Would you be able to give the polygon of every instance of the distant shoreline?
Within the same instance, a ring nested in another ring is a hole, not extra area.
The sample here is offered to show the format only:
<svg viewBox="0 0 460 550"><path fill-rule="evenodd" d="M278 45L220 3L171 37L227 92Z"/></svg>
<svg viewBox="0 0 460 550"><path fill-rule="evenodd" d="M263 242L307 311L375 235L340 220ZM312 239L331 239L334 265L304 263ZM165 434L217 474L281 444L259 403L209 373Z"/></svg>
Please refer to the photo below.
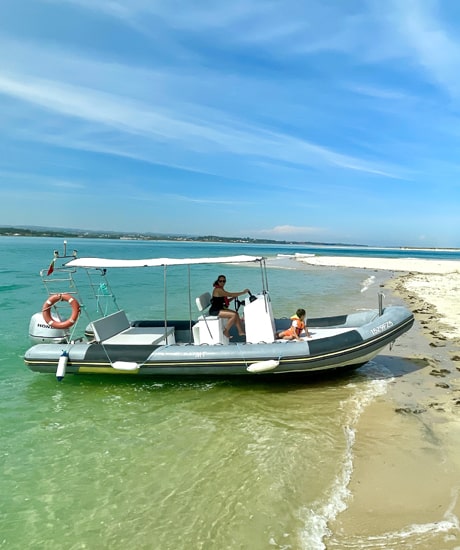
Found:
<svg viewBox="0 0 460 550"><path fill-rule="evenodd" d="M130 232L111 232L65 229L43 228L32 229L30 228L5 226L0 228L0 236L23 237L21 236L36 237L73 238L110 239L115 240L136 240L159 241L192 242L209 242L224 243L257 244L290 245L323 246L349 247L368 248L368 245L336 243L329 243L305 241L263 239L259 239L248 237L225 237L213 235L200 236L157 234Z"/></svg>
<svg viewBox="0 0 460 550"><path fill-rule="evenodd" d="M379 246L374 246L359 244L331 243L306 241L263 239L259 239L247 237L223 237L214 235L200 236L157 234L130 232L111 232L48 228L35 228L4 226L0 228L0 236L7 237L32 237L98 239L124 240L163 241L186 242L230 243L241 244L296 245L302 246L325 247L375 249L411 251L421 251L458 252L460 248L439 247Z"/></svg>

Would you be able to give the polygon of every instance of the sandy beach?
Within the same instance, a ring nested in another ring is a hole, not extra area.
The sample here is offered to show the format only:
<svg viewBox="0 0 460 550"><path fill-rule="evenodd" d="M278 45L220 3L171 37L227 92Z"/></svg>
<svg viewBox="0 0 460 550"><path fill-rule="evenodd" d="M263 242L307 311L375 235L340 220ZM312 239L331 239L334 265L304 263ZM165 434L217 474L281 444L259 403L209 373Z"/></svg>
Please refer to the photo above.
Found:
<svg viewBox="0 0 460 550"><path fill-rule="evenodd" d="M452 550L460 548L460 289L460 261L314 256L298 260L310 265L387 271L390 277L383 286L400 299L414 312L416 322L413 329L397 341L389 354L381 357L391 376L388 391L367 408L361 418L356 432L354 469L350 483L347 507L330 526L331 535L325 543L328 549L359 548L405 548Z"/></svg>

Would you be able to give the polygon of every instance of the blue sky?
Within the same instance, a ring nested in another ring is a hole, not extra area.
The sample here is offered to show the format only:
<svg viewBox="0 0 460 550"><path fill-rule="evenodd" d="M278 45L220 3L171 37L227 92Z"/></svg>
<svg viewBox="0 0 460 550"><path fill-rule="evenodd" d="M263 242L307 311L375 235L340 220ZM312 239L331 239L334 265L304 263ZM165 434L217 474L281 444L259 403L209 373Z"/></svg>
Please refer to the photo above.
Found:
<svg viewBox="0 0 460 550"><path fill-rule="evenodd" d="M251 237L398 246L460 247L460 3L447 0L231 0L1 0L0 9L0 225L41 225L89 229Z"/></svg>

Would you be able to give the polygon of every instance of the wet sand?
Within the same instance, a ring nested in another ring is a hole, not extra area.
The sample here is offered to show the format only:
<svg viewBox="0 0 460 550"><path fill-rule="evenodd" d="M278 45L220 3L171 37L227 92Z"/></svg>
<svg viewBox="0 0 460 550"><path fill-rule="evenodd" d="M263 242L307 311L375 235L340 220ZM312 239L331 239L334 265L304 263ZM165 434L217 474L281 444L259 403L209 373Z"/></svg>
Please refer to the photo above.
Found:
<svg viewBox="0 0 460 550"><path fill-rule="evenodd" d="M359 420L354 447L354 468L349 487L347 507L329 526L331 533L325 542L327 549L362 548L434 549L445 550L460 550L460 262L450 261L356 258L313 257L301 259L309 264L387 270L391 278L383 286L402 300L414 313L416 321L412 330L397 340L391 352L379 356L379 364L383 364L393 376L387 392L368 407Z"/></svg>

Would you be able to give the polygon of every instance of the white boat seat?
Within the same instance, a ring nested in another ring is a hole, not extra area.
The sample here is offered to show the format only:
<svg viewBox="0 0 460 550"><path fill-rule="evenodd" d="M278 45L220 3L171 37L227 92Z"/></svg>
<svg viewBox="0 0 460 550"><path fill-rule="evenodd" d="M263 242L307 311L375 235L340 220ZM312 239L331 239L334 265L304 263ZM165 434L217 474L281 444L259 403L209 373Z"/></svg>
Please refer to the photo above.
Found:
<svg viewBox="0 0 460 550"><path fill-rule="evenodd" d="M131 327L121 332L104 341L104 344L119 345L168 345L175 344L175 331L174 327Z"/></svg>
<svg viewBox="0 0 460 550"><path fill-rule="evenodd" d="M207 320L217 319L219 317L203 313L211 306L211 296L209 292L205 292L196 298L196 303L197 309L203 314L198 318L203 320L205 316Z"/></svg>
<svg viewBox="0 0 460 550"><path fill-rule="evenodd" d="M169 345L175 343L175 331L174 327L131 327L124 310L121 310L117 312L92 322L94 334L94 340L106 344L129 345Z"/></svg>
<svg viewBox="0 0 460 550"><path fill-rule="evenodd" d="M203 314L198 317L198 321L194 328L193 333L195 344L228 344L229 340L223 333L226 322L227 321L218 316L206 314L206 310L211 306L211 296L209 292L205 292L196 298L197 309Z"/></svg>
<svg viewBox="0 0 460 550"><path fill-rule="evenodd" d="M130 328L130 323L123 309L112 314L94 321L91 323L93 328L95 341L99 342L104 341L129 328Z"/></svg>

